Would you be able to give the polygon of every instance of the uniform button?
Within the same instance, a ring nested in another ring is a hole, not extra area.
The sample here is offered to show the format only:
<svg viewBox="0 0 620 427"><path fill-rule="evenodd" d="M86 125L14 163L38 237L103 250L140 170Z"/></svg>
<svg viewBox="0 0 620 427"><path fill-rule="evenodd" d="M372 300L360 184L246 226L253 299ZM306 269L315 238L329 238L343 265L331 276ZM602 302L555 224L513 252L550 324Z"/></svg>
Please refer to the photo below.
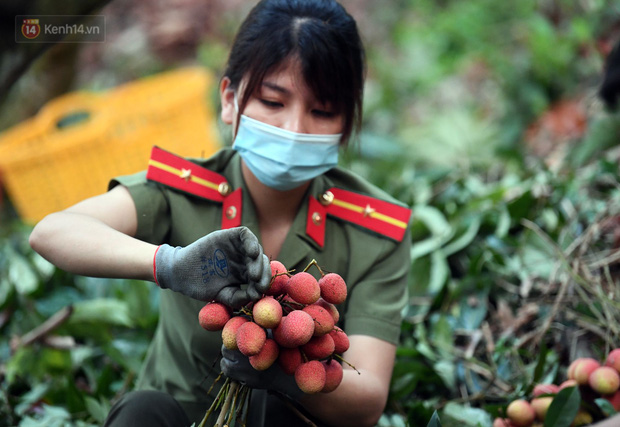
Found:
<svg viewBox="0 0 620 427"><path fill-rule="evenodd" d="M321 225L322 221L322 217L318 212L314 212L312 215L312 220L315 225Z"/></svg>
<svg viewBox="0 0 620 427"><path fill-rule="evenodd" d="M226 196L231 193L231 188L229 184L226 182L221 182L218 187L218 191L221 196Z"/></svg>
<svg viewBox="0 0 620 427"><path fill-rule="evenodd" d="M227 208L225 214L227 219L231 220L235 218L237 214L237 210L235 206L231 206Z"/></svg>
<svg viewBox="0 0 620 427"><path fill-rule="evenodd" d="M332 192L331 191L327 191L321 195L320 199L320 203L325 206L326 206L330 205L333 201L334 200L334 196Z"/></svg>

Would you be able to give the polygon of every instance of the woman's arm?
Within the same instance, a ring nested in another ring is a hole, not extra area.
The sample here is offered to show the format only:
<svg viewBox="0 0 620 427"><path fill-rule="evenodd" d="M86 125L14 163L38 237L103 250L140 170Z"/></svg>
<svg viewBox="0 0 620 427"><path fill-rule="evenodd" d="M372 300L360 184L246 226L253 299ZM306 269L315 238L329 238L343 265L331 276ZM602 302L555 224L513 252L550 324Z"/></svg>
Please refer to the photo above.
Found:
<svg viewBox="0 0 620 427"><path fill-rule="evenodd" d="M35 226L29 240L33 249L49 261L62 269L72 273L86 276L137 279L153 281L153 259L157 246L133 238L137 229L137 217L135 205L126 187L118 186L106 193L87 199L63 211L48 215Z"/></svg>
<svg viewBox="0 0 620 427"><path fill-rule="evenodd" d="M375 426L384 410L388 395L390 382L395 358L396 346L385 341L368 336L358 335L349 336L350 342L349 350L343 355L344 359L355 367L357 371L351 368L345 363L343 364L344 372L343 379L340 385L332 393L305 395L300 399L300 403L311 413L328 424L340 426Z"/></svg>

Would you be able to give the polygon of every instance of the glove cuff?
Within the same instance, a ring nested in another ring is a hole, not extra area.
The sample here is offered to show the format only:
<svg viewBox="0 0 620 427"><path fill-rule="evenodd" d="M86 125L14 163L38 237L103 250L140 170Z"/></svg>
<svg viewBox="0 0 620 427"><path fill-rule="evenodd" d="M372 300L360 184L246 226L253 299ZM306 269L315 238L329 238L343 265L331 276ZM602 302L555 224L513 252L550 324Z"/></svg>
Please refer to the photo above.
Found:
<svg viewBox="0 0 620 427"><path fill-rule="evenodd" d="M165 289L170 288L170 278L174 277L171 271L175 250L176 249L167 244L161 244L157 249L154 255L153 262L153 274L155 282L160 288Z"/></svg>
<svg viewBox="0 0 620 427"><path fill-rule="evenodd" d="M161 287L160 284L157 279L157 275L156 260L157 255L159 251L163 245L159 245L156 249L153 256L153 262L152 260L153 266L153 276L155 284L159 287Z"/></svg>

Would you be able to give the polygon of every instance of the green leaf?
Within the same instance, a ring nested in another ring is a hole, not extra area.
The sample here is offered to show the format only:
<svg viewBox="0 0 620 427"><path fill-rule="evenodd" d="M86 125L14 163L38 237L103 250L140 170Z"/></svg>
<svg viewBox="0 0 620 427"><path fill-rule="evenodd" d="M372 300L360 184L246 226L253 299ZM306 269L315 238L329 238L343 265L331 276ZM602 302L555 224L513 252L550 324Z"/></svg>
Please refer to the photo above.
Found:
<svg viewBox="0 0 620 427"><path fill-rule="evenodd" d="M131 318L129 308L127 303L120 300L108 298L100 298L91 300L81 301L74 304L74 310L69 320L69 324L81 324L85 322L99 323L129 327L133 327L133 322Z"/></svg>
<svg viewBox="0 0 620 427"><path fill-rule="evenodd" d="M547 412L544 423L544 427L569 427L572 423L580 407L581 397L578 387L567 387L559 392L554 398Z"/></svg>
<svg viewBox="0 0 620 427"><path fill-rule="evenodd" d="M438 376L441 378L448 389L456 389L456 367L454 363L448 360L441 360L433 365L433 367Z"/></svg>
<svg viewBox="0 0 620 427"><path fill-rule="evenodd" d="M37 415L37 418L27 417L22 420L19 425L21 427L65 427L70 425L71 417L70 413L65 409L61 407L47 405L46 403L42 405L43 410L42 414Z"/></svg>
<svg viewBox="0 0 620 427"><path fill-rule="evenodd" d="M598 398L594 400L596 404L608 418L618 413L615 409L611 402L606 399L602 398Z"/></svg>
<svg viewBox="0 0 620 427"><path fill-rule="evenodd" d="M449 277L450 272L449 269L448 262L442 251L436 251L431 254L431 265L430 276L427 289L427 293L431 295L437 295L443 287Z"/></svg>
<svg viewBox="0 0 620 427"><path fill-rule="evenodd" d="M87 410L89 413L98 423L102 424L105 420L110 409L110 405L105 401L99 401L89 396L87 396L84 398Z"/></svg>
<svg viewBox="0 0 620 427"><path fill-rule="evenodd" d="M491 417L485 410L466 406L452 402L448 402L442 412L446 424L449 424L447 419L455 421L461 426L469 426L473 427L484 426L490 426L492 422Z"/></svg>
<svg viewBox="0 0 620 427"><path fill-rule="evenodd" d="M20 416L22 416L31 408L33 404L37 402L43 398L50 388L50 384L46 383L40 383L34 385L31 390L26 393L22 396L21 395L19 403L15 409L15 413Z"/></svg>
<svg viewBox="0 0 620 427"><path fill-rule="evenodd" d="M545 343L543 342L540 347L539 352L537 363L534 371L533 382L536 383L540 382L544 372L545 364L547 356L547 349Z"/></svg>
<svg viewBox="0 0 620 427"><path fill-rule="evenodd" d="M438 414L437 411L435 411L432 416L427 425L427 427L441 427L440 419Z"/></svg>
<svg viewBox="0 0 620 427"><path fill-rule="evenodd" d="M480 228L481 222L481 216L477 216L472 219L465 232L460 236L456 239L447 244L442 250L445 256L449 256L463 249L469 245L474 239L477 235Z"/></svg>
<svg viewBox="0 0 620 427"><path fill-rule="evenodd" d="M39 282L37 275L31 266L24 257L13 251L9 264L9 273L8 278L18 292L23 295L28 295L37 290Z"/></svg>

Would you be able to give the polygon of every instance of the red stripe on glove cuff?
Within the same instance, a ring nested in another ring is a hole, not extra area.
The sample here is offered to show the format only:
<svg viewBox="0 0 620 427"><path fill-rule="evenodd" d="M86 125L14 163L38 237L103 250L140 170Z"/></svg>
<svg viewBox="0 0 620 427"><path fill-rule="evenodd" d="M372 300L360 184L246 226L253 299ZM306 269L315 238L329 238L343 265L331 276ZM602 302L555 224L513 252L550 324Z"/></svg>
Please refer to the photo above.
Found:
<svg viewBox="0 0 620 427"><path fill-rule="evenodd" d="M161 247L163 245L161 245L157 247L153 257L153 273L154 281L160 288L160 285L157 280L156 273L156 257L157 253Z"/></svg>

